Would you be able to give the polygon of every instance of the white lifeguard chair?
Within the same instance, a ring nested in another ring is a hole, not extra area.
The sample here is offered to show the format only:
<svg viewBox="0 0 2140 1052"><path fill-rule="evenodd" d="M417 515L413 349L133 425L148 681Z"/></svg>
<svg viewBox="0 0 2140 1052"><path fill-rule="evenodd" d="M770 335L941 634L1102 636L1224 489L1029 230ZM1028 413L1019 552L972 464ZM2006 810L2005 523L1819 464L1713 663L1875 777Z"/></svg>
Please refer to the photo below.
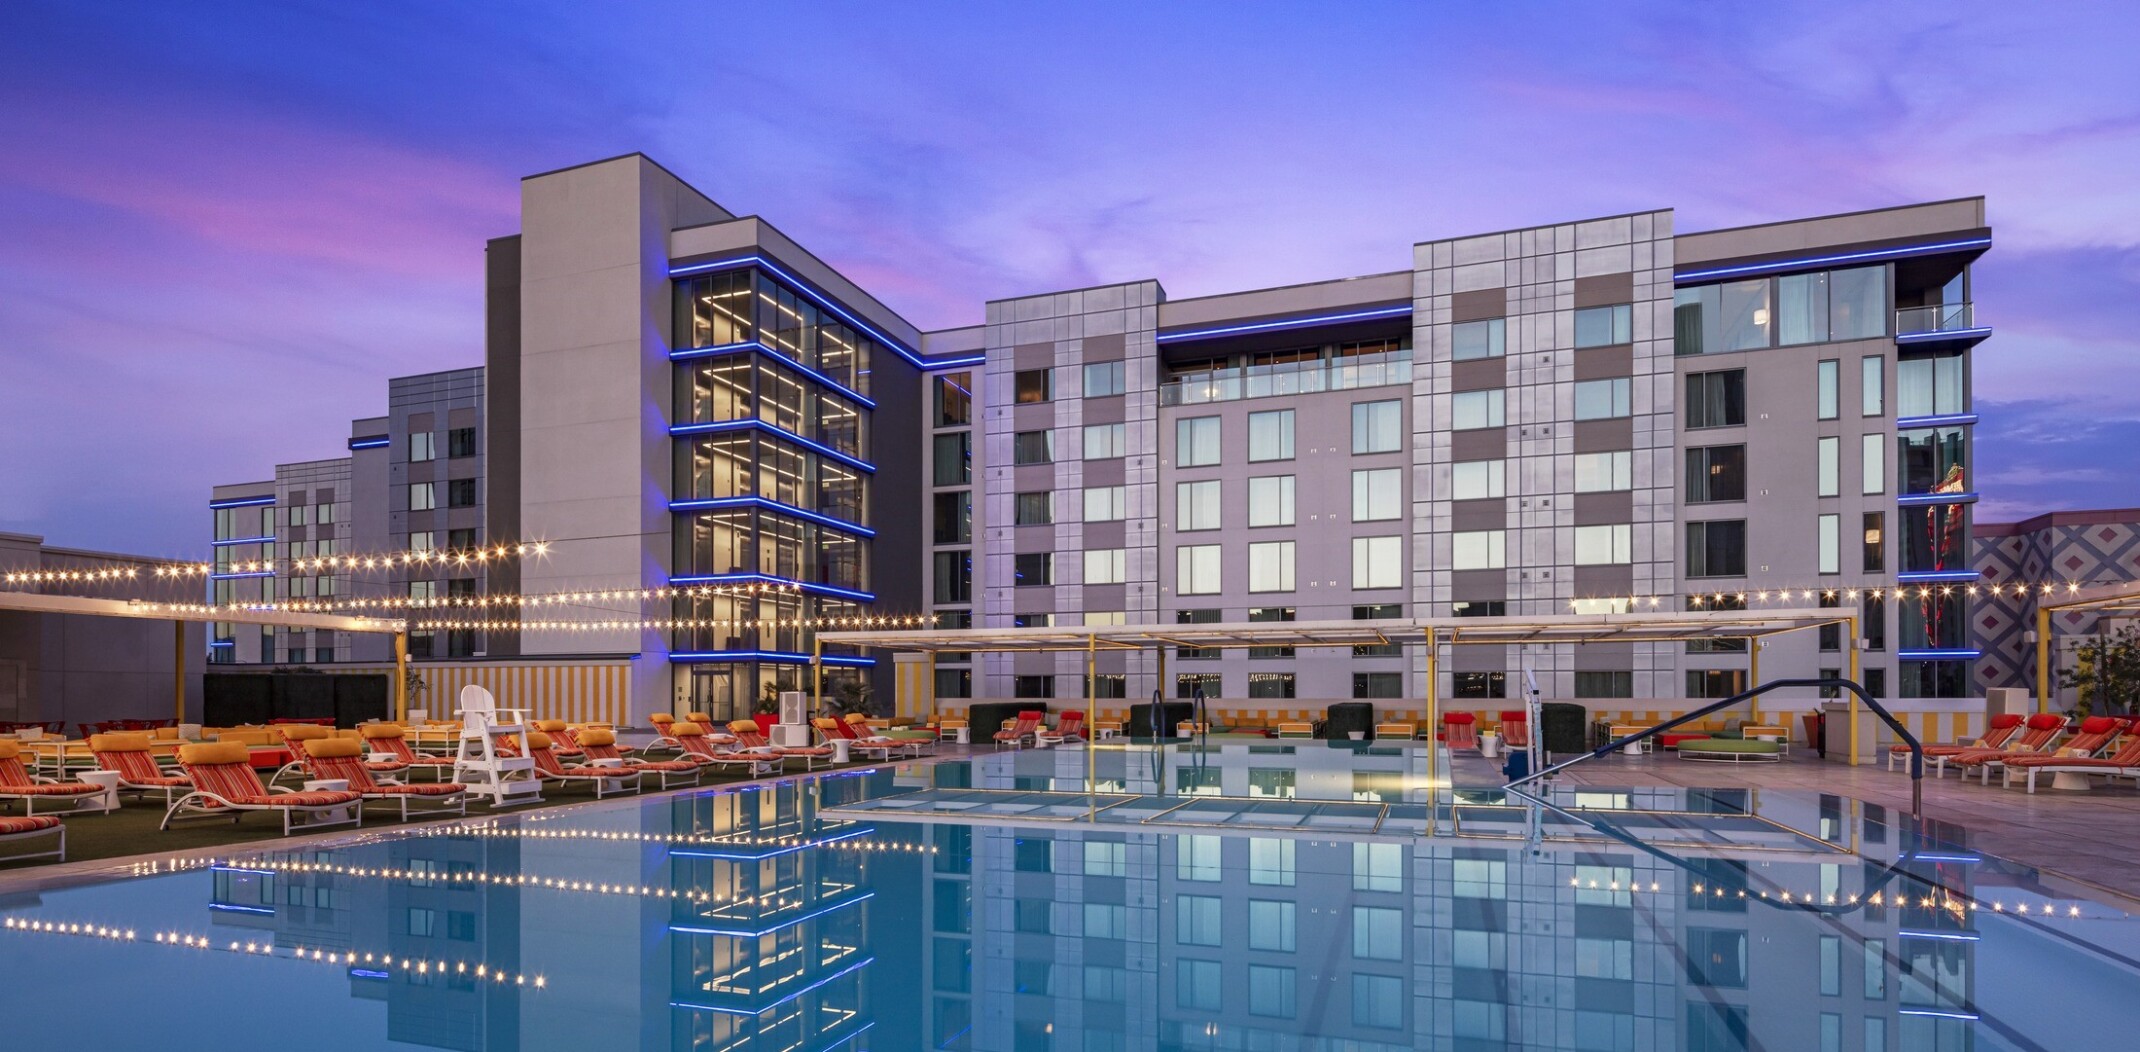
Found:
<svg viewBox="0 0 2140 1052"><path fill-rule="evenodd" d="M466 785L469 793L489 797L493 808L540 801L540 782L527 742L527 721L525 709L498 709L494 696L486 688L472 684L461 688L458 713L461 725L454 765L454 781ZM503 735L517 744L517 754L509 755L499 752L496 740Z"/></svg>

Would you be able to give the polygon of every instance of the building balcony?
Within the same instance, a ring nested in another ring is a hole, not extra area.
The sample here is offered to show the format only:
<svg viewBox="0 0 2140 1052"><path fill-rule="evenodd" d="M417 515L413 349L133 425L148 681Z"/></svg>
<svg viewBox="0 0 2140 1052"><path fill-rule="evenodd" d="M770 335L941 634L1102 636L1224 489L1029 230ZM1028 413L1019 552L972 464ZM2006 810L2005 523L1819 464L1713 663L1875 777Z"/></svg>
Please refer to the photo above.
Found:
<svg viewBox="0 0 2140 1052"><path fill-rule="evenodd" d="M1310 361L1220 369L1169 378L1161 384L1159 392L1161 406L1195 405L1252 398L1284 396L1406 383L1412 379L1412 351L1396 351Z"/></svg>
<svg viewBox="0 0 2140 1052"><path fill-rule="evenodd" d="M1974 316L1973 303L1963 302L1901 308L1896 311L1895 330L1897 343L1909 345L1934 344L1973 344L1990 336L1990 327L1977 325Z"/></svg>

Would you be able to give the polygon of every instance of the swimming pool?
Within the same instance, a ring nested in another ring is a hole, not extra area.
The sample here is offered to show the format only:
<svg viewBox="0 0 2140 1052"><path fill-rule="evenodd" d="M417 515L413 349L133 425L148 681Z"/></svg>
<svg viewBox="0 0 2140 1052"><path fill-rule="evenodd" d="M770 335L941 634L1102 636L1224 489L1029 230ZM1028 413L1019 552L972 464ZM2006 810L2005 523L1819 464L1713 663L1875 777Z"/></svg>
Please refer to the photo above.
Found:
<svg viewBox="0 0 2140 1052"><path fill-rule="evenodd" d="M1906 817L1837 797L1684 790L1565 791L1541 809L1487 790L1444 796L1431 814L1417 781L1418 751L1300 745L1107 753L1089 786L1081 755L1049 751L842 773L796 782L622 801L345 838L330 847L139 864L64 886L0 885L0 979L9 1033L27 1047L147 1047L830 1050L1385 1049L2053 1049L2106 1047L2139 1024L2140 928L2119 901L2087 898L1969 849L1966 830L1938 825L1920 836Z"/></svg>

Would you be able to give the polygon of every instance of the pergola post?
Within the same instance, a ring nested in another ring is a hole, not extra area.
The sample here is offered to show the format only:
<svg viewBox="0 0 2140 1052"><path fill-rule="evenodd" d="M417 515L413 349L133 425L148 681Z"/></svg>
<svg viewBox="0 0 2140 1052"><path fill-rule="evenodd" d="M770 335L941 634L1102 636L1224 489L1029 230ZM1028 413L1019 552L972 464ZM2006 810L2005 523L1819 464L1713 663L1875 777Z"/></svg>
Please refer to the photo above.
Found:
<svg viewBox="0 0 2140 1052"><path fill-rule="evenodd" d="M394 648L395 672L393 689L395 721L406 725L408 714L408 635L405 627L394 634Z"/></svg>
<svg viewBox="0 0 2140 1052"><path fill-rule="evenodd" d="M1749 640L1750 664L1749 673L1751 681L1748 687L1757 687L1762 683L1760 663L1761 651L1766 643L1764 637L1756 637ZM1760 696L1756 694L1749 698L1749 719L1751 723L1759 724L1759 710Z"/></svg>
<svg viewBox="0 0 2140 1052"><path fill-rule="evenodd" d="M823 709L822 698L823 675L822 654L822 641L813 634L811 666L812 670L812 694L810 715L814 717L820 715Z"/></svg>
<svg viewBox="0 0 2140 1052"><path fill-rule="evenodd" d="M1087 748L1087 795L1096 795L1097 786L1096 767L1096 733L1092 730L1095 717L1093 705L1096 698L1096 662L1097 634L1088 634L1087 640L1086 685L1086 706L1083 733Z"/></svg>
<svg viewBox="0 0 2140 1052"><path fill-rule="evenodd" d="M1429 836L1435 832L1438 807L1438 756L1442 741L1440 735L1438 686L1439 672L1438 655L1439 645L1435 629L1431 626L1425 629L1426 652L1426 707L1428 747L1426 773L1428 799L1427 828Z"/></svg>
<svg viewBox="0 0 2140 1052"><path fill-rule="evenodd" d="M174 621L174 670L173 693L176 722L182 724L186 722L186 621Z"/></svg>
<svg viewBox="0 0 2140 1052"><path fill-rule="evenodd" d="M2036 612L2036 692L2037 714L2048 713L2051 678L2050 670L2051 644L2051 610L2039 606Z"/></svg>
<svg viewBox="0 0 2140 1052"><path fill-rule="evenodd" d="M1859 623L1856 615L1845 618L1848 672L1851 682L1862 687L1859 641ZM1848 736L1849 764L1856 767L1859 763L1858 728L1861 703L1857 692L1851 692L1848 699L1849 727Z"/></svg>
<svg viewBox="0 0 2140 1052"><path fill-rule="evenodd" d="M926 653L925 685L928 693L929 725L940 728L940 708L938 697L936 674L937 668L937 652L932 649Z"/></svg>

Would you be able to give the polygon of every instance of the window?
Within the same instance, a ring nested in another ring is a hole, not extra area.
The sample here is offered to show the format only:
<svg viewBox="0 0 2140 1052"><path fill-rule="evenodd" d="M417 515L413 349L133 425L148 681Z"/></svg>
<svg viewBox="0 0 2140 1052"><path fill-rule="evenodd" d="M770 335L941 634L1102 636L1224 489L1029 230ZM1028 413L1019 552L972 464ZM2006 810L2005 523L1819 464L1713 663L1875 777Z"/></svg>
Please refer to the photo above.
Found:
<svg viewBox="0 0 2140 1052"><path fill-rule="evenodd" d="M1632 451L1614 451L1599 453L1576 454L1574 458L1574 491L1578 493L1620 491L1632 489Z"/></svg>
<svg viewBox="0 0 2140 1052"><path fill-rule="evenodd" d="M1177 1008L1194 1011L1217 1012L1221 1006L1221 970L1219 961L1185 959L1177 959L1176 992Z"/></svg>
<svg viewBox="0 0 2140 1052"><path fill-rule="evenodd" d="M1014 697L1022 699L1046 699L1054 697L1054 675L1016 675L1014 679Z"/></svg>
<svg viewBox="0 0 2140 1052"><path fill-rule="evenodd" d="M461 479L448 481L448 507L459 508L473 507L476 503L477 484L475 479Z"/></svg>
<svg viewBox="0 0 2140 1052"><path fill-rule="evenodd" d="M1052 584L1052 553L1022 553L1014 555L1014 585L1022 587L1048 585Z"/></svg>
<svg viewBox="0 0 2140 1052"><path fill-rule="evenodd" d="M1387 536L1383 537L1360 537L1352 539L1352 587L1356 589L1398 588L1402 586L1403 556L1403 536Z"/></svg>
<svg viewBox="0 0 2140 1052"><path fill-rule="evenodd" d="M1403 981L1393 976L1362 974L1353 974L1352 1004L1352 1023L1359 1027L1396 1028L1402 1026L1404 999Z"/></svg>
<svg viewBox="0 0 2140 1052"><path fill-rule="evenodd" d="M970 541L971 523L971 491L962 490L935 494L933 498L934 543L965 543Z"/></svg>
<svg viewBox="0 0 2140 1052"><path fill-rule="evenodd" d="M1817 517L1817 572L1823 574L1840 574L1840 514L1822 514Z"/></svg>
<svg viewBox="0 0 2140 1052"><path fill-rule="evenodd" d="M971 601L971 553L966 551L934 553L934 600L939 603L963 603Z"/></svg>
<svg viewBox="0 0 2140 1052"><path fill-rule="evenodd" d="M1686 428L1693 429L1745 425L1745 373L1743 369L1714 372L1689 374L1686 378Z"/></svg>
<svg viewBox="0 0 2140 1052"><path fill-rule="evenodd" d="M1832 437L1820 437L1817 441L1817 497L1836 497L1840 491L1840 438Z"/></svg>
<svg viewBox="0 0 2140 1052"><path fill-rule="evenodd" d="M1175 623L1183 625L1214 624L1221 622L1221 611L1216 609L1186 609L1176 611ZM1212 648L1198 648L1176 647L1176 658L1184 660L1218 659L1221 655L1220 649Z"/></svg>
<svg viewBox="0 0 2140 1052"><path fill-rule="evenodd" d="M1883 265L1829 271L1828 338L1834 340L1874 338L1886 335L1889 313L1887 303L1887 268Z"/></svg>
<svg viewBox="0 0 2140 1052"><path fill-rule="evenodd" d="M934 695L939 698L954 699L971 698L972 669L963 668L939 668L936 672Z"/></svg>
<svg viewBox="0 0 2140 1052"><path fill-rule="evenodd" d="M1083 520L1087 522L1122 521L1126 515L1126 487L1122 486L1086 487L1083 492Z"/></svg>
<svg viewBox="0 0 2140 1052"><path fill-rule="evenodd" d="M436 506L435 484L430 482L409 484L408 501L409 510L414 511L433 510Z"/></svg>
<svg viewBox="0 0 2140 1052"><path fill-rule="evenodd" d="M1885 651L1887 621L1885 604L1882 598L1865 592L1861 597L1861 609L1858 628L1866 650ZM1880 692L1870 691L1870 681L1866 680L1868 691L1878 696L1886 696Z"/></svg>
<svg viewBox="0 0 2140 1052"><path fill-rule="evenodd" d="M1248 905L1248 947L1253 950L1293 952L1297 947L1296 904L1289 901L1251 899Z"/></svg>
<svg viewBox="0 0 2140 1052"><path fill-rule="evenodd" d="M1041 431L1016 432L1013 437L1013 461L1015 465L1047 464L1053 461L1052 431Z"/></svg>
<svg viewBox="0 0 2140 1052"><path fill-rule="evenodd" d="M1248 481L1248 523L1250 527L1290 526L1295 524L1295 475L1251 477Z"/></svg>
<svg viewBox="0 0 2140 1052"><path fill-rule="evenodd" d="M1084 365L1082 375L1084 397L1089 398L1123 395L1125 388L1125 363L1120 361Z"/></svg>
<svg viewBox="0 0 2140 1052"><path fill-rule="evenodd" d="M1181 467L1211 466L1220 463L1220 420L1216 417L1183 418L1177 421L1176 464Z"/></svg>
<svg viewBox="0 0 2140 1052"><path fill-rule="evenodd" d="M1958 427L1918 429L1901 432L1898 438L1899 493L1911 494L1931 492L1942 485L1966 486L1965 429Z"/></svg>
<svg viewBox="0 0 2140 1052"><path fill-rule="evenodd" d="M1459 570L1476 569L1505 569L1505 530L1486 531L1460 531L1452 534L1451 568Z"/></svg>
<svg viewBox="0 0 2140 1052"><path fill-rule="evenodd" d="M1248 875L1250 884L1268 886L1294 886L1296 882L1297 839L1250 837L1249 842Z"/></svg>
<svg viewBox="0 0 2140 1052"><path fill-rule="evenodd" d="M1025 492L1015 494L1014 525L1050 525L1053 521L1053 491Z"/></svg>
<svg viewBox="0 0 2140 1052"><path fill-rule="evenodd" d="M1746 669L1714 669L1709 670L1689 670L1685 672L1686 696L1691 699L1720 699L1730 697L1745 690Z"/></svg>
<svg viewBox="0 0 2140 1052"><path fill-rule="evenodd" d="M1352 607L1352 620L1375 620L1396 619L1402 617L1402 604L1386 604L1356 605ZM1352 647L1352 656L1357 658L1368 657L1398 657L1403 653L1399 644L1365 644Z"/></svg>
<svg viewBox="0 0 2140 1052"><path fill-rule="evenodd" d="M1691 522L1686 525L1687 551L1687 574L1691 577L1728 577L1745 575L1745 520L1718 520L1702 522Z"/></svg>
<svg viewBox="0 0 2140 1052"><path fill-rule="evenodd" d="M1211 699L1222 695L1222 675L1218 673L1183 673L1176 676L1176 698L1191 699L1200 696ZM1217 795L1217 783L1215 778L1209 790L1210 795Z"/></svg>
<svg viewBox="0 0 2140 1052"><path fill-rule="evenodd" d="M1577 671L1574 675L1574 689L1576 698L1595 698L1606 699L1633 698L1632 671Z"/></svg>
<svg viewBox="0 0 2140 1052"><path fill-rule="evenodd" d="M1087 425L1083 428L1082 455L1085 460L1093 460L1119 458L1125 455L1126 424L1121 423Z"/></svg>
<svg viewBox="0 0 2140 1052"><path fill-rule="evenodd" d="M477 542L475 528L450 528L447 534L448 547L454 549L464 549L476 547Z"/></svg>
<svg viewBox="0 0 2140 1052"><path fill-rule="evenodd" d="M1628 304L1577 309L1574 313L1575 348L1583 348L1627 344L1631 343L1632 306Z"/></svg>
<svg viewBox="0 0 2140 1052"><path fill-rule="evenodd" d="M1402 674L1394 672L1354 672L1353 677L1353 690L1352 695L1354 699L1394 699L1402 696Z"/></svg>
<svg viewBox="0 0 2140 1052"><path fill-rule="evenodd" d="M1087 685L1090 697L1095 698L1119 699L1126 698L1127 682L1126 675L1121 673L1098 673L1091 678ZM1087 623L1092 624L1091 615L1088 615Z"/></svg>
<svg viewBox="0 0 2140 1052"><path fill-rule="evenodd" d="M409 534L409 551L428 551L436 548L436 531L416 531Z"/></svg>
<svg viewBox="0 0 2140 1052"><path fill-rule="evenodd" d="M1885 492L1885 437L1877 434L1861 435L1861 494L1879 494Z"/></svg>
<svg viewBox="0 0 2140 1052"><path fill-rule="evenodd" d="M1745 499L1745 445L1694 447L1686 450L1686 499L1688 503L1740 501Z"/></svg>
<svg viewBox="0 0 2140 1052"><path fill-rule="evenodd" d="M1249 564L1249 591L1254 592L1289 592L1295 589L1295 541L1277 541L1252 543L1248 546Z"/></svg>
<svg viewBox="0 0 2140 1052"><path fill-rule="evenodd" d="M1182 532L1217 529L1221 527L1221 482L1217 480L1194 482L1178 482L1176 488L1177 530Z"/></svg>
<svg viewBox="0 0 2140 1052"><path fill-rule="evenodd" d="M1495 318L1452 325L1452 359L1465 360L1502 357L1505 352L1505 319Z"/></svg>
<svg viewBox="0 0 2140 1052"><path fill-rule="evenodd" d="M1501 460L1455 462L1451 468L1451 497L1455 500L1493 499L1504 497L1505 461Z"/></svg>
<svg viewBox="0 0 2140 1052"><path fill-rule="evenodd" d="M1777 343L1784 346L1824 342L1828 335L1828 274L1823 271L1782 276L1777 279Z"/></svg>
<svg viewBox="0 0 2140 1052"><path fill-rule="evenodd" d="M1822 360L1817 363L1817 420L1837 420L1839 413L1839 360Z"/></svg>
<svg viewBox="0 0 2140 1052"><path fill-rule="evenodd" d="M1496 388L1487 390L1459 392L1452 395L1452 429L1457 430L1479 429L1504 426L1504 390Z"/></svg>
<svg viewBox="0 0 2140 1052"><path fill-rule="evenodd" d="M1273 673L1255 672L1248 675L1248 697L1255 699L1292 699L1296 697L1295 675L1291 673Z"/></svg>
<svg viewBox="0 0 2140 1052"><path fill-rule="evenodd" d="M971 442L971 431L936 435L933 440L933 481L936 486L966 485L970 482Z"/></svg>
<svg viewBox="0 0 2140 1052"><path fill-rule="evenodd" d="M1292 1019L1297 1014L1296 986L1296 970L1292 967L1251 964L1248 968L1248 1011L1251 1015Z"/></svg>
<svg viewBox="0 0 2140 1052"><path fill-rule="evenodd" d="M1192 834L1176 836L1176 879L1183 882L1216 882L1222 879L1222 840L1218 835Z"/></svg>
<svg viewBox="0 0 2140 1052"><path fill-rule="evenodd" d="M1502 672L1471 671L1452 673L1455 697L1476 699L1501 698L1506 697L1506 673Z"/></svg>
<svg viewBox="0 0 2140 1052"><path fill-rule="evenodd" d="M1403 936L1408 929L1400 910L1384 907L1354 905L1352 909L1352 954L1356 959L1402 961Z"/></svg>
<svg viewBox="0 0 2140 1052"><path fill-rule="evenodd" d="M1264 607L1249 609L1248 620L1252 623L1269 623L1292 622L1295 618L1296 609L1292 607ZM1274 659L1293 658L1294 648L1287 646L1257 646L1248 648L1248 656L1252 659Z"/></svg>
<svg viewBox="0 0 2140 1052"><path fill-rule="evenodd" d="M1191 545L1177 547L1177 593L1185 595L1214 594L1220 592L1220 545Z"/></svg>
<svg viewBox="0 0 2140 1052"><path fill-rule="evenodd" d="M1395 520L1401 517L1402 474L1399 468L1378 468L1352 471L1352 522Z"/></svg>
<svg viewBox="0 0 2140 1052"><path fill-rule="evenodd" d="M1222 899L1216 896L1182 894L1175 897L1176 928L1176 942L1180 945L1205 946L1220 946L1223 931L1222 916Z"/></svg>
<svg viewBox="0 0 2140 1052"><path fill-rule="evenodd" d="M452 458L461 458L474 456L476 451L476 429L472 427L454 428L448 432L448 455Z"/></svg>
<svg viewBox="0 0 2140 1052"><path fill-rule="evenodd" d="M1014 401L1021 404L1044 403L1052 400L1052 369L1038 369L1017 371L1014 375Z"/></svg>
<svg viewBox="0 0 2140 1052"><path fill-rule="evenodd" d="M1402 421L1401 400L1377 401L1352 404L1352 453L1357 454L1392 452L1400 450Z"/></svg>
<svg viewBox="0 0 2140 1052"><path fill-rule="evenodd" d="M435 433L427 431L409 433L409 454L408 458L410 462L427 462L436 459L435 440Z"/></svg>
<svg viewBox="0 0 2140 1052"><path fill-rule="evenodd" d="M1084 554L1084 583L1088 585L1121 584L1126 580L1126 549L1088 549Z"/></svg>
<svg viewBox="0 0 2140 1052"><path fill-rule="evenodd" d="M1747 982L1747 933L1743 931L1690 928L1688 932L1688 947L1687 958L1691 980L1699 985L1717 988L1744 989Z"/></svg>
<svg viewBox="0 0 2140 1052"><path fill-rule="evenodd" d="M1863 416L1872 417L1884 415L1884 356L1867 356L1861 360L1861 412ZM1900 415L1912 415L1905 405ZM1946 411L1960 412L1958 396L1955 409ZM1959 370L1957 369L1956 389L1959 390ZM1901 385L1906 392L1909 385L1905 380ZM1905 368L1898 364L1898 374ZM1950 359L1958 364L1960 358Z"/></svg>
<svg viewBox="0 0 2140 1052"><path fill-rule="evenodd" d="M1632 526L1628 524L1581 526L1574 528L1574 565L1610 565L1632 563Z"/></svg>
<svg viewBox="0 0 2140 1052"><path fill-rule="evenodd" d="M972 385L970 372L938 374L934 379L935 427L963 426L971 424Z"/></svg>
<svg viewBox="0 0 2140 1052"><path fill-rule="evenodd" d="M1056 620L1054 613L1021 613L1012 615L1012 628L1041 628L1054 627Z"/></svg>
<svg viewBox="0 0 2140 1052"><path fill-rule="evenodd" d="M1965 412L1964 359L1958 355L1902 358L1897 364L1897 415L1904 417L1951 414Z"/></svg>
<svg viewBox="0 0 2140 1052"><path fill-rule="evenodd" d="M1574 419L1578 421L1626 417L1631 414L1631 378L1614 378L1579 382L1574 385Z"/></svg>
<svg viewBox="0 0 2140 1052"><path fill-rule="evenodd" d="M1249 413L1249 461L1256 462L1293 459L1295 413L1290 410L1284 410Z"/></svg>
<svg viewBox="0 0 2140 1052"><path fill-rule="evenodd" d="M1863 513L1862 522L1862 571L1868 573L1884 573L1884 512Z"/></svg>

